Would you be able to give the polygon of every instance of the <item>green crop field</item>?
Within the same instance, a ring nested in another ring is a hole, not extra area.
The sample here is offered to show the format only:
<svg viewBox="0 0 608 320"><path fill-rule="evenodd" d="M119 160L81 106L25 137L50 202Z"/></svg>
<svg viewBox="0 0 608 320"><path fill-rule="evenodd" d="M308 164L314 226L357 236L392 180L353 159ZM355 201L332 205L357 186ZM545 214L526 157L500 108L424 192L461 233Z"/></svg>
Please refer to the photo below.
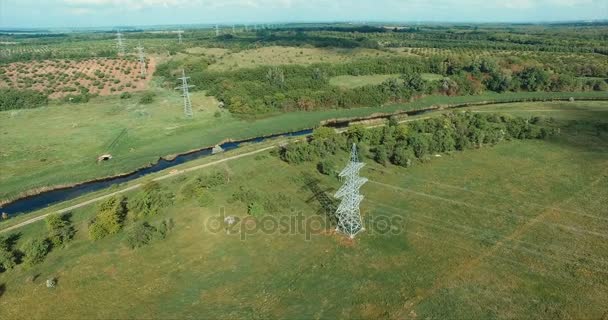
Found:
<svg viewBox="0 0 608 320"><path fill-rule="evenodd" d="M361 190L365 198L361 209L368 229L352 241L332 232L332 224L319 229L306 241L306 227L292 235L260 230L243 223L231 232L209 230L209 219L225 214L248 220L247 205L229 200L238 190L253 189L269 197L280 199L281 207L272 217L303 215L309 219L324 213L318 200L335 192L341 183L337 179L317 173L314 163L291 166L269 153L238 159L201 171L200 175L220 170L230 176L228 183L212 191L215 201L206 207L180 197L183 187L200 173L165 180L162 185L179 195L175 203L147 221L154 223L171 217L176 223L166 239L135 250L126 247L124 232L94 242L88 238L87 225L95 206L74 210L71 215L78 232L68 247L52 251L41 264L28 268L24 266L0 274L0 318L131 318L290 318L400 318L439 319L451 318L540 319L600 319L606 316L608 295L608 211L608 142L604 132L598 132L582 121L608 119L608 109L604 102L506 104L468 108L478 113L491 111L524 116L551 116L561 121L580 121L578 125L564 126L560 134L547 140L510 141L479 149L444 154L408 168L382 166L369 159L361 174L370 180ZM19 229L17 245L46 232L42 222ZM341 152L331 159L341 166L345 164L348 154ZM51 277L57 278L57 287L49 290L44 284Z"/></svg>

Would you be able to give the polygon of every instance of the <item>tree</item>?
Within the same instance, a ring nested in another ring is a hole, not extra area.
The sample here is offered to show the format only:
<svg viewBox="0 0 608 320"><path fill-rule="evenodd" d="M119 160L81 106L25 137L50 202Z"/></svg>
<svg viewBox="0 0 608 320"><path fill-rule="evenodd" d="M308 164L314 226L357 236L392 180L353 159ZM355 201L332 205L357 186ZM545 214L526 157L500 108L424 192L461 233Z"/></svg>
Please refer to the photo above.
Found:
<svg viewBox="0 0 608 320"><path fill-rule="evenodd" d="M124 220L128 211L126 205L126 197L112 197L101 204L98 208L98 213L89 226L89 233L92 239L97 240L105 237L109 235L118 233L124 224Z"/></svg>
<svg viewBox="0 0 608 320"><path fill-rule="evenodd" d="M30 267L43 261L47 254L49 253L51 245L48 239L33 239L26 243L23 249L24 257L23 262Z"/></svg>
<svg viewBox="0 0 608 320"><path fill-rule="evenodd" d="M0 272L2 271L11 269L15 267L17 263L17 257L15 252L12 247L12 241L6 237L0 236Z"/></svg>
<svg viewBox="0 0 608 320"><path fill-rule="evenodd" d="M376 162L385 166L388 162L388 153L386 147L383 145L378 145L374 150L374 159Z"/></svg>
<svg viewBox="0 0 608 320"><path fill-rule="evenodd" d="M520 79L522 88L529 91L542 91L548 86L549 82L549 74L541 68L537 67L528 67L521 72L518 76Z"/></svg>
<svg viewBox="0 0 608 320"><path fill-rule="evenodd" d="M404 144L400 144L395 147L395 150L392 156L392 162L393 164L405 167L410 167L415 159L415 155L413 151L410 149Z"/></svg>
<svg viewBox="0 0 608 320"><path fill-rule="evenodd" d="M135 249L144 246L148 244L159 237L160 235L156 227L153 226L146 222L138 224L127 232L127 239L126 237L127 244L131 249Z"/></svg>
<svg viewBox="0 0 608 320"><path fill-rule="evenodd" d="M410 72L402 75L401 78L404 82L404 86L408 89L415 92L424 92L426 89L426 82L422 77L420 73Z"/></svg>
<svg viewBox="0 0 608 320"><path fill-rule="evenodd" d="M485 82L486 87L490 90L501 93L509 89L511 84L511 78L507 75L500 72L495 72L490 74L490 76Z"/></svg>
<svg viewBox="0 0 608 320"><path fill-rule="evenodd" d="M71 222L70 214L54 214L47 217L46 222L47 229L48 233L48 238L51 243L54 247L59 247L64 245L72 239L75 233L75 230Z"/></svg>
<svg viewBox="0 0 608 320"><path fill-rule="evenodd" d="M423 158L428 153L429 149L429 142L425 134L414 134L416 135L411 135L408 139L408 143L414 152L415 156L418 158Z"/></svg>
<svg viewBox="0 0 608 320"><path fill-rule="evenodd" d="M324 159L317 164L317 168L319 172L325 175L332 175L336 173L335 165L331 160L325 159Z"/></svg>

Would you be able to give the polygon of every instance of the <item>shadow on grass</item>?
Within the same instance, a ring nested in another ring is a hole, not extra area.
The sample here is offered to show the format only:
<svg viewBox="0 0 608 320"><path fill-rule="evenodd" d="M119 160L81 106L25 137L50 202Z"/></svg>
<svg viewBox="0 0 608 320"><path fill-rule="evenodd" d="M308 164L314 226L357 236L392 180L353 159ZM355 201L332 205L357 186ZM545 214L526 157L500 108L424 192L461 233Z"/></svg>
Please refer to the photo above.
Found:
<svg viewBox="0 0 608 320"><path fill-rule="evenodd" d="M321 187L319 179L318 179L307 173L303 173L302 175L305 183L304 187L310 191L314 195L305 202L309 203L315 201L320 205L320 209L316 214L324 214L330 221L333 227L337 224L337 218L335 214L339 203L339 200L332 197L328 194L329 189L325 189L325 190Z"/></svg>
<svg viewBox="0 0 608 320"><path fill-rule="evenodd" d="M2 297L6 290L6 285L4 284L0 284L0 298Z"/></svg>

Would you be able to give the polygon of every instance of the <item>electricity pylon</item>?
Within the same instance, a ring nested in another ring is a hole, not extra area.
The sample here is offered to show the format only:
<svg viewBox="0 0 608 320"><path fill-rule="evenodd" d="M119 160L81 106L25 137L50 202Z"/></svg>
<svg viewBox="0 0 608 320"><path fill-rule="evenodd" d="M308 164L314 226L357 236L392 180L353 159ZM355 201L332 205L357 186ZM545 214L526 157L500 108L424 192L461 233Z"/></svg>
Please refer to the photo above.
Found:
<svg viewBox="0 0 608 320"><path fill-rule="evenodd" d="M220 34L219 26L216 24L215 27L215 32L216 36L219 36Z"/></svg>
<svg viewBox="0 0 608 320"><path fill-rule="evenodd" d="M125 53L125 47L124 43L123 34L118 31L117 30L116 37L116 44L117 50L119 55L124 55Z"/></svg>
<svg viewBox="0 0 608 320"><path fill-rule="evenodd" d="M358 192L362 185L368 181L367 178L359 177L359 172L365 163L359 161L357 151L357 146L353 143L350 160L346 167L342 171L339 176L345 179L345 183L336 193L334 197L343 199L342 200L336 212L338 223L336 230L349 236L351 239L355 237L357 233L364 230L361 219L359 206L364 197Z"/></svg>
<svg viewBox="0 0 608 320"><path fill-rule="evenodd" d="M184 114L186 118L192 118L193 116L192 105L189 93L189 88L195 87L192 85L188 85L188 84L187 80L191 78L190 77L186 77L185 72L185 70L182 70L182 77L178 79L182 81L182 85L178 87L176 87L176 90L182 90L182 94L184 101Z"/></svg>
<svg viewBox="0 0 608 320"><path fill-rule="evenodd" d="M141 45L140 43L136 49L138 50L138 54L141 73L141 77L144 78L147 76L147 72L145 56L144 49Z"/></svg>
<svg viewBox="0 0 608 320"><path fill-rule="evenodd" d="M178 43L181 44L182 44L182 35L184 32L184 31L180 29L180 30L177 31L178 37Z"/></svg>

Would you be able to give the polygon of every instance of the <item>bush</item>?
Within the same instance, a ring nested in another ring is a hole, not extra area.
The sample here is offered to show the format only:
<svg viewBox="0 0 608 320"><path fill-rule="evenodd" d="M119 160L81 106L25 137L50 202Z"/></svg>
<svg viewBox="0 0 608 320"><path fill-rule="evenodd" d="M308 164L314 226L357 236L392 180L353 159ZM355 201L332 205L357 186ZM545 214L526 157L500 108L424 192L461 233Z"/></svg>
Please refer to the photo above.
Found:
<svg viewBox="0 0 608 320"><path fill-rule="evenodd" d="M409 150L406 146L400 145L398 145L395 150L391 159L393 164L405 167L408 167L412 165L415 158L414 152L410 149Z"/></svg>
<svg viewBox="0 0 608 320"><path fill-rule="evenodd" d="M145 92L140 99L139 103L142 104L150 104L154 101L155 95L154 93L150 92Z"/></svg>
<svg viewBox="0 0 608 320"><path fill-rule="evenodd" d="M44 94L37 91L31 90L20 90L8 88L3 88L5 89L0 89L0 111L22 109L35 108L43 106L48 104L48 97Z"/></svg>
<svg viewBox="0 0 608 320"><path fill-rule="evenodd" d="M71 214L54 214L49 216L46 220L46 224L48 232L48 238L51 243L54 247L59 247L64 245L72 239L75 233L75 230L71 222Z"/></svg>
<svg viewBox="0 0 608 320"><path fill-rule="evenodd" d="M139 217L143 217L155 215L163 208L173 204L174 200L174 194L163 189L158 182L152 181L145 184L140 192L129 202L129 210Z"/></svg>
<svg viewBox="0 0 608 320"><path fill-rule="evenodd" d="M161 240L165 238L168 232L173 228L174 224L172 219L162 221L159 227L155 227L147 222L143 222L138 224L129 230L127 234L126 240L127 244L131 249L135 249L147 245L156 240Z"/></svg>
<svg viewBox="0 0 608 320"><path fill-rule="evenodd" d="M321 161L317 164L317 168L319 172L325 175L333 175L336 173L335 164L331 161L326 159Z"/></svg>
<svg viewBox="0 0 608 320"><path fill-rule="evenodd" d="M132 96L133 95L129 92L123 92L122 94L121 92L120 98L123 99L130 99Z"/></svg>
<svg viewBox="0 0 608 320"><path fill-rule="evenodd" d="M264 212L265 211L263 206L260 203L256 202L252 202L248 204L248 214L254 217L258 218L263 216Z"/></svg>
<svg viewBox="0 0 608 320"><path fill-rule="evenodd" d="M25 245L23 249L24 257L23 261L27 266L32 266L39 263L43 261L47 254L49 253L51 245L47 239L35 239L30 241Z"/></svg>

